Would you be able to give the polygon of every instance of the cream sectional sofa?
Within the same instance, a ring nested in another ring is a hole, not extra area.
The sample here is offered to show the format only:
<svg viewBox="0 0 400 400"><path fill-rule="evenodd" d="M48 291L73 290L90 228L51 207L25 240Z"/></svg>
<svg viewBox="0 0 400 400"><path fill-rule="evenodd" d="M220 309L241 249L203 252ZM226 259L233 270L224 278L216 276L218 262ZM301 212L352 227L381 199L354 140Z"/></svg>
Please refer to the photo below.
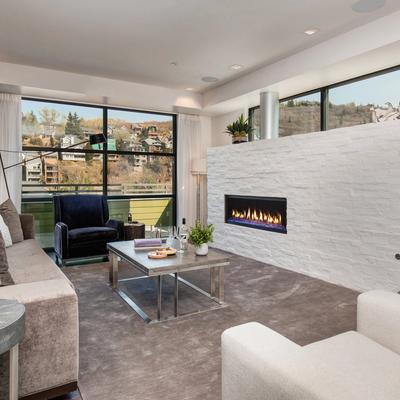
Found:
<svg viewBox="0 0 400 400"><path fill-rule="evenodd" d="M29 215L20 215L25 241L17 243L6 249L10 273L16 285L0 287L0 298L7 299L15 299L24 304L26 308L26 328L25 337L20 345L19 362L20 373L19 384L20 397L30 399L44 399L53 397L76 389L78 377L78 299L72 284L62 272L43 250L34 238L34 218Z"/></svg>
<svg viewBox="0 0 400 400"><path fill-rule="evenodd" d="M383 291L372 291L360 295L358 299L357 332L351 331L302 347L274 331L258 323L249 323L229 329L222 334L222 400L400 400L400 295Z"/></svg>

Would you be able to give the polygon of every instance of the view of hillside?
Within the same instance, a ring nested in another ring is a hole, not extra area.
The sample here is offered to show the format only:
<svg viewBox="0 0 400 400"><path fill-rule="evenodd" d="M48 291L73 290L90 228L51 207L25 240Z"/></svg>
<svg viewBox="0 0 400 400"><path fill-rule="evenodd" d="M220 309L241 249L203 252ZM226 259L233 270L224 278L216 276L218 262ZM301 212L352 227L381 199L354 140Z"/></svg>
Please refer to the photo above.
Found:
<svg viewBox="0 0 400 400"><path fill-rule="evenodd" d="M63 151L50 155L44 155L36 161L27 162L24 171L24 181L27 187L38 186L46 186L45 191L68 191L73 190L98 192L102 190L103 153L86 153L81 150L102 150L101 145L80 144L92 135L103 131L102 110L90 110L92 115L83 115L87 110L82 107L70 107L72 111L65 113L54 104L47 108L46 104L40 108L23 110L22 118L23 146L30 147L66 148L73 145L74 151ZM109 151L108 158L108 182L115 194L162 193L172 193L172 161L170 157L156 155L156 153L169 153L173 151L173 129L171 116L159 121L150 114L145 116L149 118L143 121L143 114L140 115L141 120L135 121L135 113L110 110L108 122L107 145ZM138 154L126 155L111 153L115 151L134 151ZM35 152L26 158L28 160L39 153ZM153 154L140 154L148 151ZM47 153L43 149L42 154Z"/></svg>
<svg viewBox="0 0 400 400"><path fill-rule="evenodd" d="M280 136L286 136L301 133L320 131L320 103L312 101L298 101L292 100L281 104L280 109ZM373 104L363 105L358 105L354 103L342 104L337 105L329 102L328 117L328 129L352 126L374 122L374 110L379 107Z"/></svg>
<svg viewBox="0 0 400 400"><path fill-rule="evenodd" d="M101 116L93 118L85 118L81 116L76 112L70 112L66 115L53 108L42 107L37 113L32 110L23 113L22 118L22 133L24 146L48 147L66 147L72 144L76 144L88 138L90 134L102 133L103 127L103 121ZM111 117L108 120L108 137L115 140L115 147L109 150L172 152L172 119L165 121L152 120L151 114L148 121L135 123L130 121ZM87 145L76 148L89 148Z"/></svg>
<svg viewBox="0 0 400 400"><path fill-rule="evenodd" d="M337 104L329 103L328 114L328 129L352 126L369 123L383 121L391 119L400 119L400 110L395 108L389 103L382 105L370 104L360 105L353 102L346 104ZM285 136L320 131L321 122L321 115L320 102L311 100L291 100L280 103L279 130L279 136ZM259 139L260 131L260 114L259 109L255 109L253 113L253 119L254 137Z"/></svg>
<svg viewBox="0 0 400 400"><path fill-rule="evenodd" d="M328 125L329 129L332 129L342 127L352 126L374 122L373 117L373 111L375 107L373 104L368 105L357 105L354 103L336 105L336 104L329 103L328 116Z"/></svg>
<svg viewBox="0 0 400 400"><path fill-rule="evenodd" d="M280 104L279 132L280 136L286 136L309 132L320 131L320 103L316 101L302 101L290 100Z"/></svg>

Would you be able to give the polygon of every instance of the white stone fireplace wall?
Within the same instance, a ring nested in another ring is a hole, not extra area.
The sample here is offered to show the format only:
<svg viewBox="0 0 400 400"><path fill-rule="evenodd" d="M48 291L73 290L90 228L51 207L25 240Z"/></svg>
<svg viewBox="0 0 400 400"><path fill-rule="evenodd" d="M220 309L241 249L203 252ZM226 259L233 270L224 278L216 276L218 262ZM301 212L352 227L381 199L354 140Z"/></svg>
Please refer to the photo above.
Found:
<svg viewBox="0 0 400 400"><path fill-rule="evenodd" d="M353 127L263 141L212 148L208 149L208 188L209 222L215 225L215 247L358 290L381 288L400 291L400 262L395 259L394 254L400 251L400 121ZM224 223L224 194L276 197L287 197L287 234L264 231Z"/></svg>

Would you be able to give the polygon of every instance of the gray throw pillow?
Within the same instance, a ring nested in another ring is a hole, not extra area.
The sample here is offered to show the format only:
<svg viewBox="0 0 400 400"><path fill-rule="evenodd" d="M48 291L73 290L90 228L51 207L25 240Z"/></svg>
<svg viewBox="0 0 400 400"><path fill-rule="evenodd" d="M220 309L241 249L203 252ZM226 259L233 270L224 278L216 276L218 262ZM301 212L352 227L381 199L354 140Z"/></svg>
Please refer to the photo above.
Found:
<svg viewBox="0 0 400 400"><path fill-rule="evenodd" d="M19 215L14 205L10 199L9 199L0 205L0 214L3 218L6 225L8 226L12 240L13 244L23 241L24 237Z"/></svg>
<svg viewBox="0 0 400 400"><path fill-rule="evenodd" d="M8 264L6 252L5 243L2 235L0 231L0 286L5 286L14 284L13 280L8 270Z"/></svg>

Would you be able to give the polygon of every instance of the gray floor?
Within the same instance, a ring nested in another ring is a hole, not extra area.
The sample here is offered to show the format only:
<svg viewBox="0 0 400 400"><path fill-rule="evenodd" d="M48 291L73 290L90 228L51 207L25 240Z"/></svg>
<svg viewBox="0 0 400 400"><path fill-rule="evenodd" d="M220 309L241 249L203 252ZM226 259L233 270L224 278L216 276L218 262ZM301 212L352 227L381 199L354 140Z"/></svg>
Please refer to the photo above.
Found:
<svg viewBox="0 0 400 400"><path fill-rule="evenodd" d="M240 257L234 256L230 267L226 271L226 300L229 306L219 310L206 312L180 320L151 325L145 324L108 286L108 263L62 269L75 285L79 296L80 312L80 388L84 400L120 399L163 400L220 400L220 336L225 328L250 321L260 321L302 345L355 328L356 302L357 292L296 273ZM128 288L150 313L154 311L155 299L152 283L140 280ZM181 308L183 312L206 308L209 304L192 291L181 287ZM209 277L206 271L189 273L186 277L206 289ZM166 313L172 310L171 282L167 278L164 301ZM133 274L132 269L124 265L123 270L126 276Z"/></svg>

